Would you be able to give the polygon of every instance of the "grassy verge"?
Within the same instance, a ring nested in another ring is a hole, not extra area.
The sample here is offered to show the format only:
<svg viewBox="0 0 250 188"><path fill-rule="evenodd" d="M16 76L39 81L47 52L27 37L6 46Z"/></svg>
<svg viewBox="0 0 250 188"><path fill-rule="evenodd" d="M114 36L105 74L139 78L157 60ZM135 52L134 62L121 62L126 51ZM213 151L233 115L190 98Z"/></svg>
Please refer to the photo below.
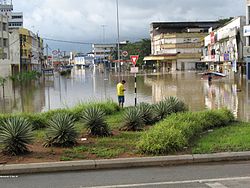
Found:
<svg viewBox="0 0 250 188"><path fill-rule="evenodd" d="M225 127L218 129L212 130L214 131L209 133L205 135L204 135L199 139L196 142L196 143L192 149L192 152L202 154L206 153L227 152L231 151L229 152L245 151L250 150L250 123L248 123L239 122L231 125L232 126Z"/></svg>
<svg viewBox="0 0 250 188"><path fill-rule="evenodd" d="M64 152L60 159L63 160L86 159L94 158L98 159L103 158L107 159L112 158L132 156L138 156L140 155L137 150L135 142L136 143L137 143L141 134L140 132L122 132L118 135L115 135L111 137L99 138L91 139L90 137L89 143L87 143L83 145L68 149L64 150Z"/></svg>

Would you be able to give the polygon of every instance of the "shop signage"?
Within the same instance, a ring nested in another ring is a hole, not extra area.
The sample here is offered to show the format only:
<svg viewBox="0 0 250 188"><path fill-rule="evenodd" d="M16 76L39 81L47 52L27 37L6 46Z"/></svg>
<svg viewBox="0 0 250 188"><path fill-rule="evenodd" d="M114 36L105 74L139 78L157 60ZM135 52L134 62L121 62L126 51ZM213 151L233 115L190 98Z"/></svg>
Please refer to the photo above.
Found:
<svg viewBox="0 0 250 188"><path fill-rule="evenodd" d="M225 55L224 53L224 61L229 61L230 60L230 56L227 52Z"/></svg>
<svg viewBox="0 0 250 188"><path fill-rule="evenodd" d="M243 34L245 37L250 36L250 25L246 26L244 26L243 33Z"/></svg>

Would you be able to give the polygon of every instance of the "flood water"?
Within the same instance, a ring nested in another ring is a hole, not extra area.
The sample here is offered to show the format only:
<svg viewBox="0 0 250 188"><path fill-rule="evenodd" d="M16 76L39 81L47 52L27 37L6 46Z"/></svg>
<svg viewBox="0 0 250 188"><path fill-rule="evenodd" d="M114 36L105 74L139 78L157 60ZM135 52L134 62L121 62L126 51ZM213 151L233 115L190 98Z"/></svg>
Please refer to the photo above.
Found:
<svg viewBox="0 0 250 188"><path fill-rule="evenodd" d="M92 101L97 101L109 99L117 101L116 92L116 85L120 79L124 79L128 82L126 83L125 102L125 106L134 105L134 75L128 73L102 72L97 69L93 70L87 69L73 70L70 77L59 76L56 72L54 76L47 76L39 82L35 82L18 86L8 81L4 90L0 88L0 113L25 112L40 112L58 108L71 107L81 102ZM150 73L137 75L137 97L138 103L142 102L155 103L161 100L165 97L171 96L175 96L183 100L189 106L190 110L195 111L207 109L216 109L226 107L232 111L238 119L248 121L250 118L250 84L246 83L245 78L238 77L233 79L227 77L220 80L213 80L211 86L206 79L202 80L201 75L196 72L177 72L168 74Z"/></svg>

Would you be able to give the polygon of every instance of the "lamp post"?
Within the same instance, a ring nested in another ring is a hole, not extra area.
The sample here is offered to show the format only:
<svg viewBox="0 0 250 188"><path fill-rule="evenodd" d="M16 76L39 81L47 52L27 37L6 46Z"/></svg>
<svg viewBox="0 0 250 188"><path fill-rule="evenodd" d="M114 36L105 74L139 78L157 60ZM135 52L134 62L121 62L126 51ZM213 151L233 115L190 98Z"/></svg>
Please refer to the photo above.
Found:
<svg viewBox="0 0 250 188"><path fill-rule="evenodd" d="M121 71L120 62L120 35L119 20L119 11L118 0L116 0L117 14L117 43L118 47L117 45L118 51L117 53L118 57L118 70Z"/></svg>

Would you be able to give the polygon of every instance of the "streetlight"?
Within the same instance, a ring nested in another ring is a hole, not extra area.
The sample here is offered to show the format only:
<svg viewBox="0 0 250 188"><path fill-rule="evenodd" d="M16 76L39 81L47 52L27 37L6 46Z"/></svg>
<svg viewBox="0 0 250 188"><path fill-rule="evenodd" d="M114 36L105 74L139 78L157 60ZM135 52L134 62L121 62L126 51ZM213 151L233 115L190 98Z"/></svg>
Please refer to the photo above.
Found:
<svg viewBox="0 0 250 188"><path fill-rule="evenodd" d="M116 0L117 14L117 35L118 39L117 37L118 49L118 53L117 51L118 59L118 67L119 71L121 71L120 62L120 33L119 29L120 31L119 24L119 11L118 0Z"/></svg>

